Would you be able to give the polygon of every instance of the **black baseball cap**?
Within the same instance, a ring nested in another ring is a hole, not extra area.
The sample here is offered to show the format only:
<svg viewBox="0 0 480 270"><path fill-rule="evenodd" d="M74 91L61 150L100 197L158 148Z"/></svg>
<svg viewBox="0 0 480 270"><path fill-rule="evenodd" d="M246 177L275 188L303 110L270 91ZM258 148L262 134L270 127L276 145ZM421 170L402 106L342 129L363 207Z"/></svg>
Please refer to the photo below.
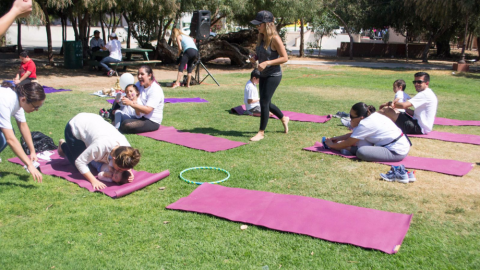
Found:
<svg viewBox="0 0 480 270"><path fill-rule="evenodd" d="M273 14L271 12L264 10L259 12L258 12L255 19L250 22L251 23L255 25L259 25L262 23L273 22L274 20Z"/></svg>
<svg viewBox="0 0 480 270"><path fill-rule="evenodd" d="M96 30L95 29L94 34L100 33L100 31Z"/></svg>

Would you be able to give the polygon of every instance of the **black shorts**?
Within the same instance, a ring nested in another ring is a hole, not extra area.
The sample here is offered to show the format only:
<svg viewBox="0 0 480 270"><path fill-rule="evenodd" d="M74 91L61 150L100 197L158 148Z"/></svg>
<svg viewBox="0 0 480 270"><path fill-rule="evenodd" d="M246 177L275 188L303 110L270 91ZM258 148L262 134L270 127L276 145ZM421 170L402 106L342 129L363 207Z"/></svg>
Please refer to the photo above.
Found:
<svg viewBox="0 0 480 270"><path fill-rule="evenodd" d="M405 134L423 134L422 129L419 125L417 120L413 118L404 112L401 112L398 117L395 123L402 131Z"/></svg>

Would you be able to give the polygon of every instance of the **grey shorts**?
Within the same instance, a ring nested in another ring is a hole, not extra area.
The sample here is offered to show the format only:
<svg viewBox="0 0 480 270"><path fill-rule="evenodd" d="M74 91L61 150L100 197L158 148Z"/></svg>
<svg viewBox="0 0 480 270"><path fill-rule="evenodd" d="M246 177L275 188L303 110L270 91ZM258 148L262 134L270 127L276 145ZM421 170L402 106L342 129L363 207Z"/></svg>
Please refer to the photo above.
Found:
<svg viewBox="0 0 480 270"><path fill-rule="evenodd" d="M257 106L251 109L246 111L248 114L260 113L261 111L260 106Z"/></svg>

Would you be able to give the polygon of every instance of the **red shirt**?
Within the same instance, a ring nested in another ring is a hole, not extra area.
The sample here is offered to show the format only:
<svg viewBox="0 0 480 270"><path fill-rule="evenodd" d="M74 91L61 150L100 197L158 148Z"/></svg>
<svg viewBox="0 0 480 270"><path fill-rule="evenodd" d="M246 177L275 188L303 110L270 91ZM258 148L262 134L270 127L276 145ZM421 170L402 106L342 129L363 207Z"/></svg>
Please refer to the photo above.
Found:
<svg viewBox="0 0 480 270"><path fill-rule="evenodd" d="M36 73L36 66L32 59L31 59L26 63L21 63L21 65L19 69L20 77L21 77L28 71L32 72L28 78L32 79L36 79L37 78Z"/></svg>

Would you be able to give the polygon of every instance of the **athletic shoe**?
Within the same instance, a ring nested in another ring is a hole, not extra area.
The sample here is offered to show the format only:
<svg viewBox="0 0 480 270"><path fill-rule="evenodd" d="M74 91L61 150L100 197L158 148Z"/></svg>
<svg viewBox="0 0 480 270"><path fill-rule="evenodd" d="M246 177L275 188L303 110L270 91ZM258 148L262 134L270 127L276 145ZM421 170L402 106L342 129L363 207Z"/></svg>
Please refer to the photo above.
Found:
<svg viewBox="0 0 480 270"><path fill-rule="evenodd" d="M103 108L99 111L99 115L103 117L104 117L105 113L106 112L104 108Z"/></svg>
<svg viewBox="0 0 480 270"><path fill-rule="evenodd" d="M386 174L380 174L383 180L391 182L398 182L406 184L409 182L408 174L403 165L399 165L401 166L392 166L392 169Z"/></svg>
<svg viewBox="0 0 480 270"><path fill-rule="evenodd" d="M109 119L110 115L110 112L109 111L105 111L104 115L102 116L106 119Z"/></svg>
<svg viewBox="0 0 480 270"><path fill-rule="evenodd" d="M107 72L107 76L110 77L112 77L114 73L114 70L111 70Z"/></svg>
<svg viewBox="0 0 480 270"><path fill-rule="evenodd" d="M349 116L349 114L348 113L339 111L340 112L338 112L334 115L333 116L333 117L340 118L348 118Z"/></svg>
<svg viewBox="0 0 480 270"><path fill-rule="evenodd" d="M411 171L407 171L407 175L408 175L409 182L415 182L416 180L415 171L413 170Z"/></svg>

